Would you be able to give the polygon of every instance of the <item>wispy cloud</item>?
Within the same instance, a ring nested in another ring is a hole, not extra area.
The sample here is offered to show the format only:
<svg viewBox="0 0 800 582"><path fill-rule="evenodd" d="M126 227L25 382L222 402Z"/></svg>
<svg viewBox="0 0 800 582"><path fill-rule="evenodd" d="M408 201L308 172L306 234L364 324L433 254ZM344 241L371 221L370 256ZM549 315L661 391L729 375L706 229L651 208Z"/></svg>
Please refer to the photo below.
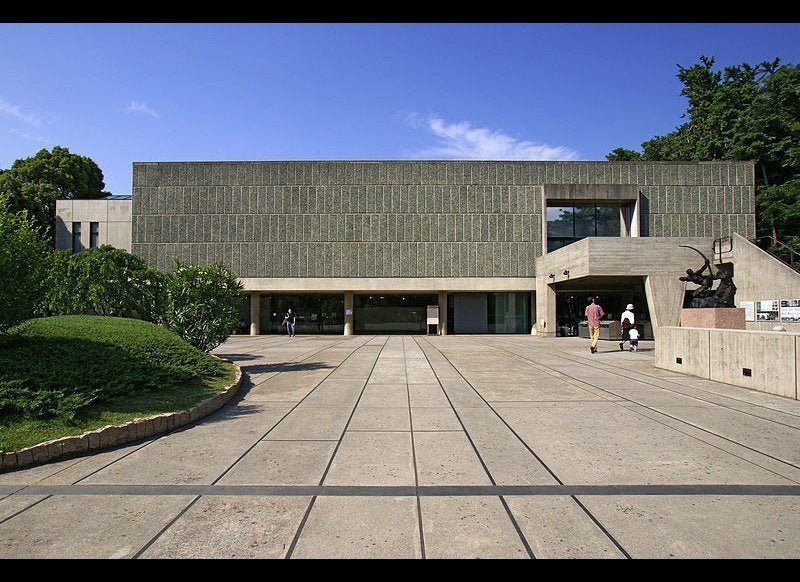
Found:
<svg viewBox="0 0 800 582"><path fill-rule="evenodd" d="M50 139L30 132L22 131L15 129L10 129L8 132L16 136L27 140L36 142L44 144L49 144L54 143Z"/></svg>
<svg viewBox="0 0 800 582"><path fill-rule="evenodd" d="M29 124L36 126L40 126L42 123L41 119L38 115L24 112L22 107L10 103L1 98L0 99L0 115L11 117Z"/></svg>
<svg viewBox="0 0 800 582"><path fill-rule="evenodd" d="M502 131L479 127L474 127L468 120L450 124L436 115L429 115L424 121L417 113L409 113L403 120L413 128L423 127L435 136L438 143L417 153L419 157L429 158L495 160L573 160L579 157L577 152L567 147L546 145L516 138Z"/></svg>
<svg viewBox="0 0 800 582"><path fill-rule="evenodd" d="M158 113L153 109L145 102L133 100L123 111L130 113L138 112L147 114L159 119Z"/></svg>

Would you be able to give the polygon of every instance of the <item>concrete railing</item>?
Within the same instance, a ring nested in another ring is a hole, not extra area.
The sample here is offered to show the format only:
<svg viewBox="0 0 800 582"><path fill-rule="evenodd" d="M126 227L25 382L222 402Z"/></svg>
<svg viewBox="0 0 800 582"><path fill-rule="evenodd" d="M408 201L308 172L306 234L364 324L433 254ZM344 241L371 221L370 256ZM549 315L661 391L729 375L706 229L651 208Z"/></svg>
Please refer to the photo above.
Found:
<svg viewBox="0 0 800 582"><path fill-rule="evenodd" d="M798 369L800 365L800 333L680 327L661 327L656 345L655 366L661 368L795 399L799 399L798 386Z"/></svg>

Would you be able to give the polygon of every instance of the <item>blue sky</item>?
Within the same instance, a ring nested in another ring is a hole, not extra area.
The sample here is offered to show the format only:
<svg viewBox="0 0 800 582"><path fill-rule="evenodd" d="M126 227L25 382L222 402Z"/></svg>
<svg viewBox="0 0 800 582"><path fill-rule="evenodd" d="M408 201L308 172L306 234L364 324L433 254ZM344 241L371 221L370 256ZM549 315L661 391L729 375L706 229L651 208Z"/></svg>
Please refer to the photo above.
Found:
<svg viewBox="0 0 800 582"><path fill-rule="evenodd" d="M14 160L58 144L95 160L104 173L108 192L130 194L132 161L274 160L303 159L519 159L602 160L615 147L638 149L643 141L675 129L686 106L677 77L678 65L691 66L702 55L714 56L719 66L781 58L787 64L800 64L800 23L687 23L369 24L277 23L181 24L153 23L57 24L4 23L0 27L0 168L9 168Z"/></svg>

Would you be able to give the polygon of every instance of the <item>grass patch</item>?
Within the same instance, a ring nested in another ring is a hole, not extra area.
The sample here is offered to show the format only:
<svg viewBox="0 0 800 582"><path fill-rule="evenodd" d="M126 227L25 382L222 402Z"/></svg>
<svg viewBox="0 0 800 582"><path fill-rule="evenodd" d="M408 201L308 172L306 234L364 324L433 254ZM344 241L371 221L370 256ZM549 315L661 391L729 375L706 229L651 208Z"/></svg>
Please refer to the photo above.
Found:
<svg viewBox="0 0 800 582"><path fill-rule="evenodd" d="M183 410L224 390L235 379L235 366L217 359L193 347L169 330L139 320L91 316L62 316L28 321L0 339L0 450L12 451L52 439L79 434L111 424L120 424L140 417Z"/></svg>

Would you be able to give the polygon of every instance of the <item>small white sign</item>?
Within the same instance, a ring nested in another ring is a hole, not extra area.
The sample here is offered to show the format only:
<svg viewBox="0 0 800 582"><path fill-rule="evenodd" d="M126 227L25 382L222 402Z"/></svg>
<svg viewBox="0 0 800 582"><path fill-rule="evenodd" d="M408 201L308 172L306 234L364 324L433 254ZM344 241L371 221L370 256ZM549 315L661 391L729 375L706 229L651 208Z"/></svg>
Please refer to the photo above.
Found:
<svg viewBox="0 0 800 582"><path fill-rule="evenodd" d="M745 309L745 321L755 321L755 301L740 301L739 307Z"/></svg>
<svg viewBox="0 0 800 582"><path fill-rule="evenodd" d="M439 305L427 305L427 325L439 325Z"/></svg>

